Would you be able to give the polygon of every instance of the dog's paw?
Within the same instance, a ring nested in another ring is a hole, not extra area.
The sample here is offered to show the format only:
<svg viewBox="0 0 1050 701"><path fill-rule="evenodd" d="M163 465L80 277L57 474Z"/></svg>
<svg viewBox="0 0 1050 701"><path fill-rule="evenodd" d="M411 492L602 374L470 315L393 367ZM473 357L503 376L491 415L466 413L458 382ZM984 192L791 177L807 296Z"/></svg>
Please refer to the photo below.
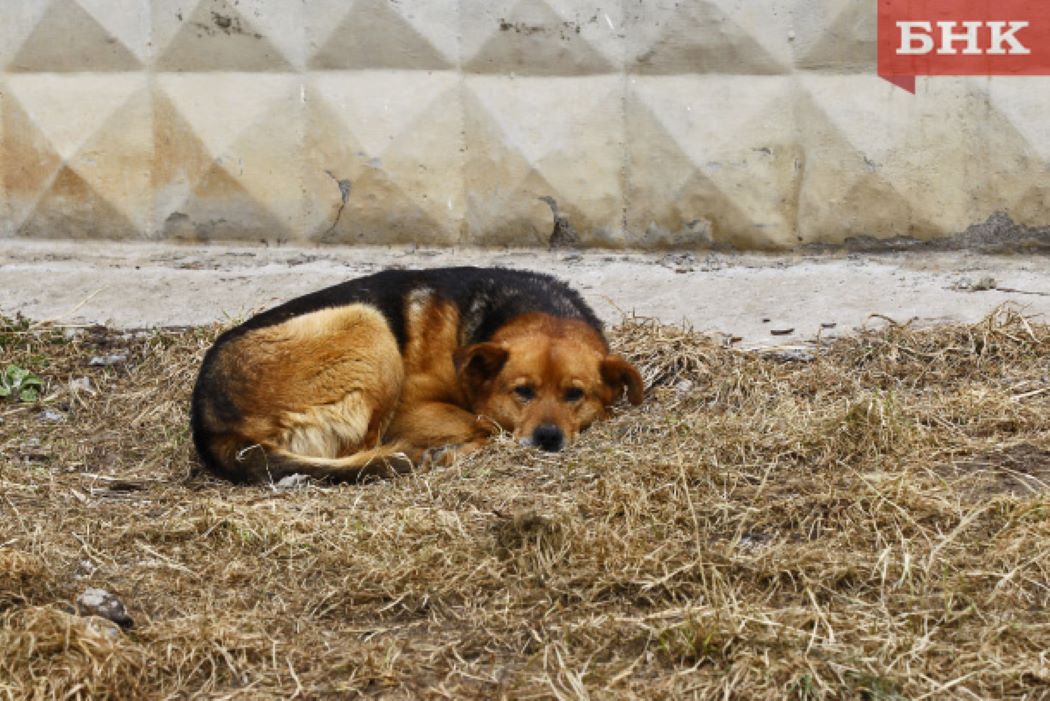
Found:
<svg viewBox="0 0 1050 701"><path fill-rule="evenodd" d="M456 446L447 445L425 450L420 461L422 466L429 468L432 467L446 467L452 464L456 456Z"/></svg>
<svg viewBox="0 0 1050 701"><path fill-rule="evenodd" d="M451 465L460 457L479 449L486 444L487 440L479 439L464 443L447 445L428 449L423 454L421 464L430 467L438 466L443 467L447 467Z"/></svg>
<svg viewBox="0 0 1050 701"><path fill-rule="evenodd" d="M386 457L384 461L386 467L389 471L389 476L396 476L411 473L416 467L417 461L413 460L411 456L404 452L397 452Z"/></svg>
<svg viewBox="0 0 1050 701"><path fill-rule="evenodd" d="M368 463L354 471L352 477L346 477L343 481L368 482L393 478L411 473L416 469L417 463L405 452L395 452L371 459Z"/></svg>
<svg viewBox="0 0 1050 701"><path fill-rule="evenodd" d="M474 421L476 431L485 437L497 435L503 432L503 428L494 420L482 415L477 415Z"/></svg>

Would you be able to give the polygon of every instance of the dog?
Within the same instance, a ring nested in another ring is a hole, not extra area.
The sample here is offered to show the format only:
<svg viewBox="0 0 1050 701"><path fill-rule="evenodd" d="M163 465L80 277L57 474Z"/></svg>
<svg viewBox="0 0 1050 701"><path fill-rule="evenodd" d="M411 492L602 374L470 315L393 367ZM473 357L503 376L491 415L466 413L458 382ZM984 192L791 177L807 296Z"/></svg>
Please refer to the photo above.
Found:
<svg viewBox="0 0 1050 701"><path fill-rule="evenodd" d="M643 400L643 382L638 370L623 357L611 354L599 319L576 291L547 274L499 268L458 267L426 270L387 270L302 296L258 315L222 334L206 353L192 394L191 431L201 462L215 474L235 482L266 482L296 473L343 483L404 473L429 460L449 461L481 446L496 433L509 432L524 444L554 452L562 449L590 424L609 415L610 407L624 395L635 406Z"/></svg>

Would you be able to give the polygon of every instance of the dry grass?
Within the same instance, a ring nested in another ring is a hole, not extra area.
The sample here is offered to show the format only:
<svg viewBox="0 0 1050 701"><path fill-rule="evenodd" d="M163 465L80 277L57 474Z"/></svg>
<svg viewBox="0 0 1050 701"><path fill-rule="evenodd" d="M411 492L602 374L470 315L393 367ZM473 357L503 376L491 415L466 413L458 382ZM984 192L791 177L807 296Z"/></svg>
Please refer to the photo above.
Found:
<svg viewBox="0 0 1050 701"><path fill-rule="evenodd" d="M202 352L217 329L122 335L99 329L72 331L9 321L0 326L0 363L32 368L47 384L38 404L0 403L0 698L315 698L353 695L471 698L696 697L795 699L1048 698L1050 686L1050 330L1005 309L978 325L919 330L897 326L832 343L808 363L734 351L679 329L631 320L615 331L616 346L640 363L653 387L644 405L590 431L574 449L552 458L503 442L452 467L381 484L280 492L269 487L237 488L196 473L186 426L187 396ZM69 613L75 597L91 585L120 595L136 622L128 632ZM126 363L91 367L91 357L126 351Z"/></svg>

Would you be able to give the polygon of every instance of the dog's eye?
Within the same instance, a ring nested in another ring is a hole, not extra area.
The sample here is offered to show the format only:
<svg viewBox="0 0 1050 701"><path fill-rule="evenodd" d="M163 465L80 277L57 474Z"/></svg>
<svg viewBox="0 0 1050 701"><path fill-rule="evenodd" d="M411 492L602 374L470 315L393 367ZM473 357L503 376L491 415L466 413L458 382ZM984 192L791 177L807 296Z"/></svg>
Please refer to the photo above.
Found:
<svg viewBox="0 0 1050 701"><path fill-rule="evenodd" d="M535 396L535 392L532 387L525 385L517 386L513 391L521 399L527 401L533 399Z"/></svg>
<svg viewBox="0 0 1050 701"><path fill-rule="evenodd" d="M569 387L565 392L564 397L566 401L573 402L578 401L583 398L584 392L581 388L575 387Z"/></svg>

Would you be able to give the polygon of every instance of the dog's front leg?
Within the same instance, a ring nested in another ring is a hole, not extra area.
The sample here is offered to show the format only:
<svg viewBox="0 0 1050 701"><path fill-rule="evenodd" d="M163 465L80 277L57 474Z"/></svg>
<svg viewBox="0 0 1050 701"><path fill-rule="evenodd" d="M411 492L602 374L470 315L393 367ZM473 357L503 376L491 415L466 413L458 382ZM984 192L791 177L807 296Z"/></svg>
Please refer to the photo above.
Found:
<svg viewBox="0 0 1050 701"><path fill-rule="evenodd" d="M395 417L388 431L389 440L410 444L418 449L417 459L421 461L448 464L457 456L480 448L499 428L489 420L471 413L454 404L437 401L429 401L403 407Z"/></svg>

